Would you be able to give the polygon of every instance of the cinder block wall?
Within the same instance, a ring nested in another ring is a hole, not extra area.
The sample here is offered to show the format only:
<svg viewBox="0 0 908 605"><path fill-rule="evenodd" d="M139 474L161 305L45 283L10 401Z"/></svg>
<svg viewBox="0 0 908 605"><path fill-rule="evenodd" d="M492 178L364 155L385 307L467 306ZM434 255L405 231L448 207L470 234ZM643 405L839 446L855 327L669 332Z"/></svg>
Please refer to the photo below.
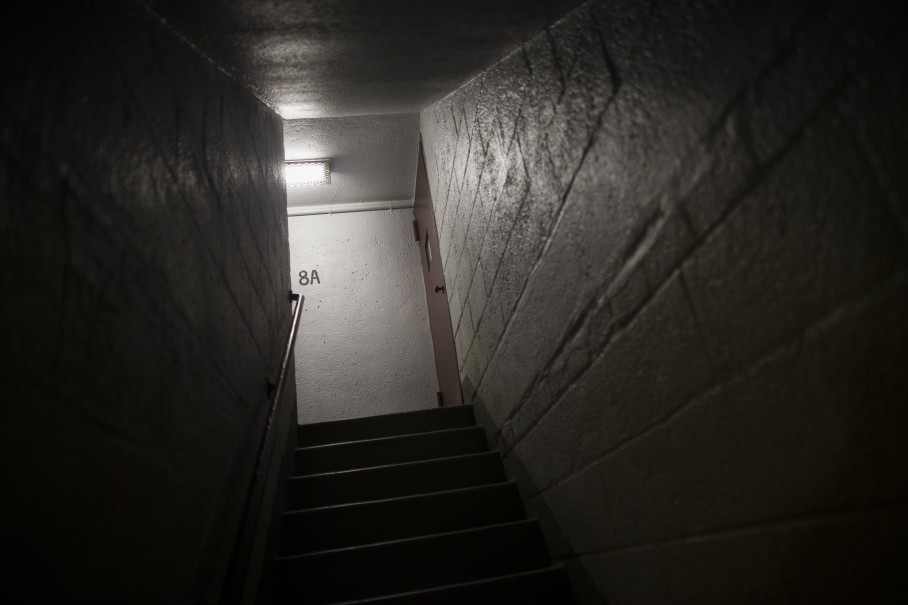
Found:
<svg viewBox="0 0 908 605"><path fill-rule="evenodd" d="M4 91L0 99L0 293L0 389L2 546L5 602L217 602L264 419L268 379L275 379L291 312L281 124L279 117L175 35L138 3L75 3L50 7L20 4L2 25Z"/></svg>
<svg viewBox="0 0 908 605"><path fill-rule="evenodd" d="M908 127L902 65L906 52L896 13L854 2L614 2L588 2L422 114L422 127L465 396L483 411L490 434L519 482L530 512L542 517L553 554L568 566L583 599L610 603L879 602L906 594L908 519L908 276L906 272Z"/></svg>

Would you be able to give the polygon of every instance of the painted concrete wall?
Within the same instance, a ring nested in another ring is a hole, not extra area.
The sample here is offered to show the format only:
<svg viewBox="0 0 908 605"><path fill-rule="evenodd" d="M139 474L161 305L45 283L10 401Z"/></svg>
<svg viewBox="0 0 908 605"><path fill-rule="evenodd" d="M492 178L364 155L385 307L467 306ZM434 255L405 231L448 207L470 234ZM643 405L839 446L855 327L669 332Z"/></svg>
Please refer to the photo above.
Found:
<svg viewBox="0 0 908 605"><path fill-rule="evenodd" d="M542 516L553 553L569 566L578 591L589 603L904 602L908 529L908 349L908 209L904 162L908 148L905 89L900 80L907 43L890 12L854 2L809 3L615 2L590 2L421 115L465 396L482 409L491 436L520 485L530 513Z"/></svg>
<svg viewBox="0 0 908 605"><path fill-rule="evenodd" d="M4 570L0 602L218 603L264 421L268 381L275 378L290 320L287 234L280 118L134 2L86 4L77 2L47 8L23 3L0 28L6 90L0 97L0 363L0 485L0 557Z"/></svg>
<svg viewBox="0 0 908 605"><path fill-rule="evenodd" d="M437 380L418 247L413 238L411 209L290 217L291 277L294 289L307 297L296 347L296 363L300 424L435 407ZM302 270L311 283L313 270L318 271L319 283L300 284Z"/></svg>
<svg viewBox="0 0 908 605"><path fill-rule="evenodd" d="M284 121L285 155L286 159L330 159L331 182L325 185L293 186L288 188L288 208L292 215L296 210L318 206L335 207L342 204L369 202L387 202L412 205L416 174L416 162L419 138L419 114L396 114L392 115L290 120Z"/></svg>

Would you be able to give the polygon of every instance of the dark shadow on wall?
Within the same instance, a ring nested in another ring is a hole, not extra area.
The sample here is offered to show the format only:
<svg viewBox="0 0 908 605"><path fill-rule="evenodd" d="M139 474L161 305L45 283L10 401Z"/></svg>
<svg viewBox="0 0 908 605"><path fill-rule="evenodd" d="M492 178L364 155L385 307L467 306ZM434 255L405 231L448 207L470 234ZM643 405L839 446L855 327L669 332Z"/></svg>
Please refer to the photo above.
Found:
<svg viewBox="0 0 908 605"><path fill-rule="evenodd" d="M281 119L135 1L116 3L17 4L0 24L5 91L0 98L0 298L0 382L4 390L0 407L0 524L4 576L0 600L68 602L218 602L268 409L268 383L276 375L290 322L286 203L282 173L283 155Z"/></svg>

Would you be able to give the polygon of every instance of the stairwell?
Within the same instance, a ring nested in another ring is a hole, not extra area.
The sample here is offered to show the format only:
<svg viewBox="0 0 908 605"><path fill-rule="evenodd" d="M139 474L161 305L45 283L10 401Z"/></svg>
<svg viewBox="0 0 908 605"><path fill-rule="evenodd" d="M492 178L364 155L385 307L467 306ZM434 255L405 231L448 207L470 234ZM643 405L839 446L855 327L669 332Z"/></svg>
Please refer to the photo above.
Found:
<svg viewBox="0 0 908 605"><path fill-rule="evenodd" d="M481 428L476 426L472 406L459 406L299 426L294 475L288 484L288 510L281 519L280 556L273 562L278 603L476 603L574 603L564 569L552 565L536 521L527 519L515 484L506 478L498 453L490 451Z"/></svg>

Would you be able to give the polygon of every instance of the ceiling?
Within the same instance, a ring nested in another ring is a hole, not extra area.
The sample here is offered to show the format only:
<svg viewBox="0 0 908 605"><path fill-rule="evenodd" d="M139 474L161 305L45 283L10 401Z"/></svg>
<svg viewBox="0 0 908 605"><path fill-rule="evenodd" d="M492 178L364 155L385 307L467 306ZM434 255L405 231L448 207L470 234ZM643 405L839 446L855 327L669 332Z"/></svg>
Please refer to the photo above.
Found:
<svg viewBox="0 0 908 605"><path fill-rule="evenodd" d="M418 112L452 91L574 7L580 0L461 0L445 2L434 0L234 0L228 2L173 0L143 0L155 12L215 62L247 85L256 95L286 119Z"/></svg>

